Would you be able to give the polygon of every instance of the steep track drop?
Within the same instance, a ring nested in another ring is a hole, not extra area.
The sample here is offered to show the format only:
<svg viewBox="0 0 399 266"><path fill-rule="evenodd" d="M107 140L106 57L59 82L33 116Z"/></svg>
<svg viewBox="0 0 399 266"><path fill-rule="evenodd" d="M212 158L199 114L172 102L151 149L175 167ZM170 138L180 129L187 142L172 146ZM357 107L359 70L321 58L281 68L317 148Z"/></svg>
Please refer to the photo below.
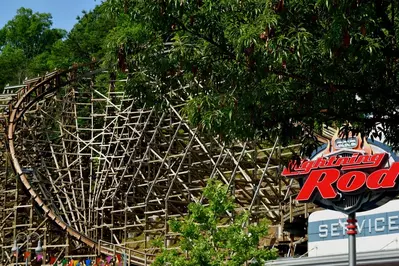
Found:
<svg viewBox="0 0 399 266"><path fill-rule="evenodd" d="M10 114L8 124L8 146L12 160L13 166L18 176L20 177L21 181L27 190L38 205L50 219L59 225L62 229L67 231L72 236L93 248L95 248L97 243L89 238L81 234L69 226L63 221L49 208L32 188L26 174L24 174L16 156L14 144L14 134L17 129L17 125L18 121L29 108L37 101L49 94L53 92L62 85L61 83L62 77L69 73L71 73L67 71L62 72L54 72L36 85L26 91L22 91L19 96L15 105L10 105Z"/></svg>
<svg viewBox="0 0 399 266"><path fill-rule="evenodd" d="M113 245L108 245L108 248L101 244L101 241L96 241L79 232L66 223L48 206L44 202L32 187L27 175L23 172L18 160L14 144L14 135L18 128L18 122L29 109L37 102L41 100L61 87L76 81L79 79L75 77L78 69L74 68L67 71L57 71L46 75L44 79L33 86L19 91L15 104L10 104L8 126L8 147L14 169L24 186L36 203L42 210L47 217L65 231L71 236L87 245L98 252L107 255L115 255L115 253L123 254L127 254L130 261L139 265L147 265L147 263L152 261L147 259L146 253L136 251L122 247L117 247ZM89 72L89 75L94 74Z"/></svg>
<svg viewBox="0 0 399 266"><path fill-rule="evenodd" d="M23 185L47 217L76 239L103 254L130 253L130 261L142 266L151 261L150 242L153 237L164 237L166 248L175 241L177 235L169 231L167 220L183 216L187 211L187 205L200 199L202 190L208 178L217 178L231 187L242 209L250 210L254 220L266 218L277 225L295 209L288 197L296 192L296 185L280 178L281 158L288 157L297 146L271 148L274 143L235 143L228 147L215 138L199 134L181 117L180 112L185 103L186 94L183 86L165 95L166 109L161 112L140 106L124 94L122 86L118 88L116 76L111 73L105 73L90 66L51 73L23 88L9 107L8 130L8 146L13 166ZM101 83L105 76L108 81L102 82L110 87L105 88ZM305 216L311 208L302 208ZM108 245L104 240L114 243Z"/></svg>

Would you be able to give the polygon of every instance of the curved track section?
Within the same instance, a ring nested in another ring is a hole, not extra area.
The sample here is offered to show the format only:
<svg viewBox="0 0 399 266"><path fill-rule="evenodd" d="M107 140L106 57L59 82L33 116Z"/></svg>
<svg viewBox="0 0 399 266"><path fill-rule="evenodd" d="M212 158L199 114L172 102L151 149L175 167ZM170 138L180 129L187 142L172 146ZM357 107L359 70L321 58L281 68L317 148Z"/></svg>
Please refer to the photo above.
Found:
<svg viewBox="0 0 399 266"><path fill-rule="evenodd" d="M47 217L76 240L85 244L93 250L106 255L126 254L128 260L136 265L146 265L153 260L147 258L152 256L145 253L103 241L94 240L64 221L64 220L52 207L45 203L40 194L35 191L31 184L32 182L31 177L21 166L17 155L15 139L16 133L20 130L19 126L23 127L24 113L31 111L32 107L36 105L40 102L44 102L53 95L61 88L75 83L82 79L89 78L99 72L91 72L79 73L77 67L66 71L57 71L49 74L42 78L35 80L34 84L31 88L29 85L18 92L15 104L11 104L9 110L8 131L7 135L8 139L8 147L15 173L18 175L25 188L37 205ZM56 195L46 195L51 197ZM36 106L40 108L40 105Z"/></svg>
<svg viewBox="0 0 399 266"><path fill-rule="evenodd" d="M78 240L95 249L97 242L80 233L67 224L55 214L53 210L48 206L44 202L38 194L34 191L26 174L23 172L18 160L16 153L14 141L15 131L18 130L18 122L26 111L36 102L42 99L70 81L63 80L66 76L73 72L66 71L62 72L56 72L49 75L42 81L33 87L21 92L15 105L11 106L10 114L8 124L8 146L14 169L16 173L20 178L22 183L35 201L47 216L69 234Z"/></svg>
<svg viewBox="0 0 399 266"><path fill-rule="evenodd" d="M280 177L281 159L289 157L296 146L280 147L277 141L265 142L239 142L226 146L216 138L202 135L194 128L190 127L180 114L187 97L184 86L170 91L164 98L164 110L144 107L125 94L126 77L118 78L116 74L103 72L92 67L83 67L52 73L19 91L15 101L10 104L7 135L9 151L14 169L27 191L46 216L78 241L104 254L131 252L136 255L135 264L146 265L148 253L157 253L151 245L151 239L162 237L166 248L174 243L179 237L169 230L168 220L185 216L189 202L200 202L202 190L208 178L217 178L230 187L241 209L250 210L254 221L265 218L277 225L295 209L288 200L296 191L296 185ZM305 209L305 214L311 209Z"/></svg>

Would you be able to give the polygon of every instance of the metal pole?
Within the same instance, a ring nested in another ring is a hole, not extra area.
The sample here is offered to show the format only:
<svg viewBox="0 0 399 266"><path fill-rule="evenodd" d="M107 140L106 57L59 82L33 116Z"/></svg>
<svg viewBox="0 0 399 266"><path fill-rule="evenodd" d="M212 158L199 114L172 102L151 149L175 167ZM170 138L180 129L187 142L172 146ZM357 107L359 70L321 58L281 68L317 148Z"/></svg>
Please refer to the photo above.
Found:
<svg viewBox="0 0 399 266"><path fill-rule="evenodd" d="M27 242L26 246L27 247L26 249L28 253L29 251L29 246L30 238L30 234L27 234ZM29 255L29 257L28 255L26 259L25 257L25 264L28 265L28 263L26 263L28 260L28 258L30 262L31 258L31 255Z"/></svg>
<svg viewBox="0 0 399 266"><path fill-rule="evenodd" d="M355 213L352 213L348 215L347 225L348 243L349 262L349 266L356 266L356 241L357 227L356 222L357 222Z"/></svg>

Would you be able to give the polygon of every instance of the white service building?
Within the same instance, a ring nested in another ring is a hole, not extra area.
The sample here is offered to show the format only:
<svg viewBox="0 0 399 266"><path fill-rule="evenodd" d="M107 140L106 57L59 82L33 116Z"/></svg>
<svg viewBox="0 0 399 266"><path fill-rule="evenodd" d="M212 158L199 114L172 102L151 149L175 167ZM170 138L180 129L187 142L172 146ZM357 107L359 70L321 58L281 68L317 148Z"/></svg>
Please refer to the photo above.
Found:
<svg viewBox="0 0 399 266"><path fill-rule="evenodd" d="M399 265L399 200L393 200L378 208L369 211L357 213L357 218L358 234L356 235L357 257L357 265ZM328 210L313 212L309 217L308 222L308 257L296 258L286 258L265 264L268 265L284 265L288 266L303 265L348 265L348 237L346 234L346 225L347 215L339 212Z"/></svg>
<svg viewBox="0 0 399 266"><path fill-rule="evenodd" d="M357 222L358 232L356 239L357 252L365 252L398 249L399 253L399 200L393 200L378 208L357 214ZM347 216L339 212L328 210L324 210L310 214L308 222L308 256L310 257L330 255L345 254L348 252L348 237L346 233L346 222Z"/></svg>

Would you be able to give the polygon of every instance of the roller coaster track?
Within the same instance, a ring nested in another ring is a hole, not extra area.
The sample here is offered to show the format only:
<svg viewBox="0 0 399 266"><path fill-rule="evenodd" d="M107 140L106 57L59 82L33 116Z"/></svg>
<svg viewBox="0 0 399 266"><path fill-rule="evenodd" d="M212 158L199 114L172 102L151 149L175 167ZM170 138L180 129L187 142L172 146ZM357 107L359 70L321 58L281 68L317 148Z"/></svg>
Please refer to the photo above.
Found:
<svg viewBox="0 0 399 266"><path fill-rule="evenodd" d="M44 79L38 79L36 84L31 87L24 88L18 92L17 96L13 103L9 105L8 134L7 132L8 144L8 149L11 156L12 163L15 173L19 176L20 180L24 186L36 203L42 210L47 217L74 238L90 247L98 252L106 255L125 254L129 253L130 262L139 265L146 265L152 261L148 259L146 254L138 251L111 244L107 244L103 241L98 242L90 238L73 228L62 220L52 209L51 207L47 206L39 195L32 187L29 180L28 175L23 172L16 154L14 139L15 133L18 129L18 123L23 117L24 113L28 111L34 104L43 99L61 87L76 81L84 76L77 76L77 68L72 68L65 71L56 71L46 75ZM85 76L93 74L89 72Z"/></svg>
<svg viewBox="0 0 399 266"><path fill-rule="evenodd" d="M249 210L255 219L267 218L276 225L297 215L308 215L312 207L294 206L290 197L296 193L298 185L280 178L281 158L288 158L298 145L283 147L266 143L235 143L228 148L215 137L202 136L189 126L180 115L180 111L185 102L186 93L183 87L171 92L165 99L168 104L168 110L156 114L153 109L135 105L135 100L124 96L117 100L114 82L117 78L108 72L109 95L105 95L92 84L97 74L105 74L94 64L50 73L43 77L29 81L16 92L5 116L5 123L8 153L14 170L29 195L46 217L79 243L83 243L99 254L111 255L128 253L130 262L135 265L146 265L152 262L154 256L147 240L162 235L168 248L177 235L170 231L167 224L168 219L185 216L189 202L199 201L206 179L217 177L233 190L241 209ZM41 181L49 181L42 187L32 174L34 167L44 171ZM58 128L53 141L47 132L54 125ZM89 88L74 90L79 82L86 84ZM92 124L86 127L83 116L89 117ZM3 215L4 221L13 215ZM37 154L46 149L46 155ZM39 159L39 168L33 161ZM85 111L76 111L77 106ZM28 155L22 154L29 148ZM63 119L64 113L70 117Z"/></svg>

